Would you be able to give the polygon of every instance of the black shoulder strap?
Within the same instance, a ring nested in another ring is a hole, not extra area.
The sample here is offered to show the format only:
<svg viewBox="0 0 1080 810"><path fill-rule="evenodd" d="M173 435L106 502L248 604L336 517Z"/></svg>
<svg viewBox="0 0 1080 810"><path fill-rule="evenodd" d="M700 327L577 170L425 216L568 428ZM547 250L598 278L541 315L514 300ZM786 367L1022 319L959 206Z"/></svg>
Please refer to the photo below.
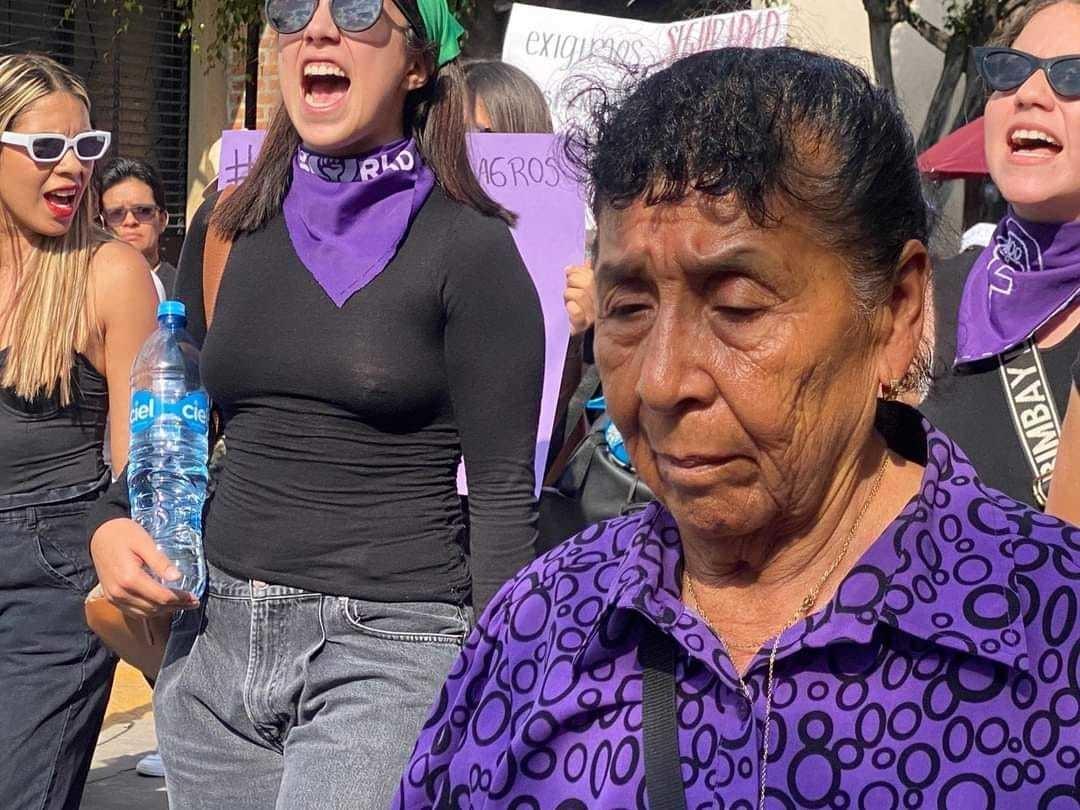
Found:
<svg viewBox="0 0 1080 810"><path fill-rule="evenodd" d="M650 810L687 810L679 757L677 719L676 715L675 650L674 642L650 622L642 622L645 628L639 649L639 658L643 668L643 732L646 791Z"/></svg>
<svg viewBox="0 0 1080 810"><path fill-rule="evenodd" d="M575 429L585 415L586 403L595 396L600 384L599 372L594 364L586 367L578 386L569 402L567 409L566 422L564 441L569 441Z"/></svg>

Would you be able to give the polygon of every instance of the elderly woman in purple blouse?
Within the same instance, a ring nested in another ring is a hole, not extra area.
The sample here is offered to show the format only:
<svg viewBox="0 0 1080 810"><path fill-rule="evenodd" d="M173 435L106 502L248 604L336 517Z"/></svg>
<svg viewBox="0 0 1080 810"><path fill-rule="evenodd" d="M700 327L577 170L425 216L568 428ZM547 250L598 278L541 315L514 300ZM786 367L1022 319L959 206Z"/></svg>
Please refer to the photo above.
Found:
<svg viewBox="0 0 1080 810"><path fill-rule="evenodd" d="M640 474L660 499L642 512L595 526L536 561L500 590L467 643L417 743L396 799L398 808L934 808L1076 808L1080 781L1080 531L985 487L961 450L915 411L890 399L919 382L929 224L909 132L893 99L845 62L793 49L728 49L693 55L641 81L625 98L600 108L594 139L574 151L591 175L598 228L596 354L609 407Z"/></svg>

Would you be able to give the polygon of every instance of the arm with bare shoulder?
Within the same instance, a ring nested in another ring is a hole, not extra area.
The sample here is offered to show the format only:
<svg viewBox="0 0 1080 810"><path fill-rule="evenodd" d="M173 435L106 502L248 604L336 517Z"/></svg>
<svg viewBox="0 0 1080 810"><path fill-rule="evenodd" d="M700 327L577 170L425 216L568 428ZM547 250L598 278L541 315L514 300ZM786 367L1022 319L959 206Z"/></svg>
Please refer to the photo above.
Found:
<svg viewBox="0 0 1080 810"><path fill-rule="evenodd" d="M108 382L110 447L114 470L121 470L125 466L128 452L129 427L127 415L130 396L130 373L135 357L146 338L155 329L155 314L158 301L149 266L141 254L124 243L113 241L100 246L93 259L91 277L93 301L102 343L100 355L103 361L101 369Z"/></svg>
<svg viewBox="0 0 1080 810"><path fill-rule="evenodd" d="M1051 488L1045 511L1071 523L1080 525L1080 392L1075 385L1072 389L1055 464Z"/></svg>
<svg viewBox="0 0 1080 810"><path fill-rule="evenodd" d="M146 338L154 329L157 296L146 261L136 250L120 242L107 242L99 248L93 260L91 276L94 309L102 341L96 359L108 382L110 439L114 471L122 471L128 461L130 374L135 357ZM177 594L154 581L145 571L147 566L159 576L179 575L166 556L156 548L152 539L138 524L129 519L117 518L102 525L91 538L91 554L100 580L107 597L125 611L138 615L148 615L194 604L193 597Z"/></svg>

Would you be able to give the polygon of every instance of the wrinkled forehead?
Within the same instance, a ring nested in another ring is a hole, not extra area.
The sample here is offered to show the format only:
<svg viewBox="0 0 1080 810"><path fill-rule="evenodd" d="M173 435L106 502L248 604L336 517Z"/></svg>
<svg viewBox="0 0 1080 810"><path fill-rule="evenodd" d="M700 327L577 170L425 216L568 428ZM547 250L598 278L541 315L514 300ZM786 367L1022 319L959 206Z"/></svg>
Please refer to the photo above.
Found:
<svg viewBox="0 0 1080 810"><path fill-rule="evenodd" d="M673 202L650 203L646 198L638 198L627 204L600 203L596 212L597 235L596 250L600 259L600 251L623 253L646 248L658 238L667 238L676 233L686 236L692 233L722 231L744 224L750 224L743 207L732 197L717 198L704 194L694 193L681 200Z"/></svg>
<svg viewBox="0 0 1080 810"><path fill-rule="evenodd" d="M714 264L723 257L754 252L776 255L781 244L782 228L760 226L753 223L740 202L732 197L717 198L695 193L680 201L649 205L641 198L626 206L601 205L598 211L594 261L597 285L602 286L630 276L667 276L682 275Z"/></svg>

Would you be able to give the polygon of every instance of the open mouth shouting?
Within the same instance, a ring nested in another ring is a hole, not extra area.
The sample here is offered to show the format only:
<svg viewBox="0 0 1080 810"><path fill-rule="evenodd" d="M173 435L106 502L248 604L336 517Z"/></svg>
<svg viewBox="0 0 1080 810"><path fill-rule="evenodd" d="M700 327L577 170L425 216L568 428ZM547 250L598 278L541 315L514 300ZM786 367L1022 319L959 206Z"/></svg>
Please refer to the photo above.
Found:
<svg viewBox="0 0 1080 810"><path fill-rule="evenodd" d="M1018 127L1011 130L1008 136L1008 144L1011 157L1020 159L1024 162L1041 162L1051 160L1062 152L1063 148L1059 139L1043 129L1028 127L1022 128Z"/></svg>
<svg viewBox="0 0 1080 810"><path fill-rule="evenodd" d="M305 105L314 113L323 113L335 110L343 104L348 95L351 82L343 69L337 64L327 61L310 61L303 66L301 85Z"/></svg>
<svg viewBox="0 0 1080 810"><path fill-rule="evenodd" d="M74 215L78 206L81 188L77 185L73 185L46 191L43 195L45 203L51 214L57 219L63 221L71 219Z"/></svg>

